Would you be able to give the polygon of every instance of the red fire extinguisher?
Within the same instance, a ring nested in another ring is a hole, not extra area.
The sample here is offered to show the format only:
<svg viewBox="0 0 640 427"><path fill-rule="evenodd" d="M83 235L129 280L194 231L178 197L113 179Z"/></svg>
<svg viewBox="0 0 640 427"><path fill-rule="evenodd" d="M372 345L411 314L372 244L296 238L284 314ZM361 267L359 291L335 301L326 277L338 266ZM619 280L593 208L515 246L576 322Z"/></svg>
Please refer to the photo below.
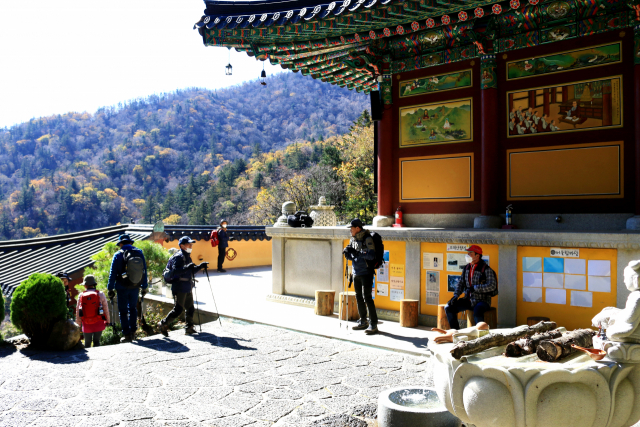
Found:
<svg viewBox="0 0 640 427"><path fill-rule="evenodd" d="M402 206L399 206L396 211L395 214L395 222L393 225L393 227L404 227L403 220L403 213L401 207Z"/></svg>

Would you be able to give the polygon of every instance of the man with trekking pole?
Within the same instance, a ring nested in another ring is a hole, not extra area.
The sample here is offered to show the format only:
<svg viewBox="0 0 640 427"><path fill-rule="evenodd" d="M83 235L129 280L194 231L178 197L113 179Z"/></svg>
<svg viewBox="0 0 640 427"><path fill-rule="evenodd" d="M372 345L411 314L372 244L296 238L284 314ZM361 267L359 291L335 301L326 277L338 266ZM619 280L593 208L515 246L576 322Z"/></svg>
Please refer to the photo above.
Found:
<svg viewBox="0 0 640 427"><path fill-rule="evenodd" d="M179 241L180 250L175 252L168 262L163 275L166 282L172 284L172 292L174 296L174 306L170 313L158 324L161 333L168 338L168 331L171 324L174 321L185 311L186 323L185 334L190 335L196 333L193 317L195 310L193 292L195 285L194 275L200 270L207 267L208 263L203 262L196 266L192 261L191 256L193 245L196 241L187 236L182 236Z"/></svg>
<svg viewBox="0 0 640 427"><path fill-rule="evenodd" d="M371 234L368 230L363 229L364 225L361 220L356 218L352 220L348 226L352 236L349 243L342 252L348 261L352 261L353 279L356 295L357 307L360 318L357 325L351 328L354 330L365 330L366 335L377 334L378 330L377 326L378 320L375 305L372 297L373 279L375 272L376 250L374 241ZM367 321L367 310L368 310L370 321Z"/></svg>
<svg viewBox="0 0 640 427"><path fill-rule="evenodd" d="M118 299L117 303L123 334L122 342L130 342L134 340L137 327L137 306L140 289L143 297L147 292L148 283L147 278L147 265L142 250L133 246L133 241L127 233L119 236L117 244L121 249L114 254L111 265L108 282L108 297L112 302L117 292Z"/></svg>

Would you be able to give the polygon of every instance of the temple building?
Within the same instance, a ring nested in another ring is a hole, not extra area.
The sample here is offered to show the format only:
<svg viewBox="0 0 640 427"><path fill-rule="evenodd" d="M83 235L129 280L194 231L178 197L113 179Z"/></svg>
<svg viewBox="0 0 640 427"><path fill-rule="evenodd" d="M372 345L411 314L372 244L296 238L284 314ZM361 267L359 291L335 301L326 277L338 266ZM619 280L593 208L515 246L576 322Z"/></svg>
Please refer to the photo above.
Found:
<svg viewBox="0 0 640 427"><path fill-rule="evenodd" d="M439 305L448 301L461 268L466 244L480 244L500 279L500 296L494 299L499 325L524 324L529 316L554 317L568 327L582 326L604 307L624 304L627 293L622 281L622 270L631 259L640 259L640 167L640 24L640 1L611 0L467 0L348 0L320 4L315 0L205 1L206 10L195 26L207 46L227 47L328 83L371 94L376 143L378 213L373 226L390 226L400 205L407 228L380 228L389 257L388 273L376 282L376 305L393 317L402 298L419 299L423 324L432 324ZM312 289L342 289L344 268L338 251L347 237L345 229L308 230L276 228L266 231L273 239L274 293L312 297ZM292 257L306 248L324 254L301 276ZM512 206L513 224L504 229L507 206Z"/></svg>

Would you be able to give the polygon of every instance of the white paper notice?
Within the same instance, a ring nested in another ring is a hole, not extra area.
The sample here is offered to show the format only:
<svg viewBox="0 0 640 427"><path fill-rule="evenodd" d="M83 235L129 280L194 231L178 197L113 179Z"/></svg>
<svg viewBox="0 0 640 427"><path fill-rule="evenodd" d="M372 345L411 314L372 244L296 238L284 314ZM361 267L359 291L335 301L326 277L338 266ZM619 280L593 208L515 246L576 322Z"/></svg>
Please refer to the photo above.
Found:
<svg viewBox="0 0 640 427"><path fill-rule="evenodd" d="M543 282L543 286L547 288L563 288L563 281L564 275L556 273L544 273Z"/></svg>
<svg viewBox="0 0 640 427"><path fill-rule="evenodd" d="M377 283L377 288L376 286L377 294L377 295L382 296L388 296L389 284Z"/></svg>
<svg viewBox="0 0 640 427"><path fill-rule="evenodd" d="M380 282L389 282L389 262L384 262L380 267L377 272L377 281Z"/></svg>
<svg viewBox="0 0 640 427"><path fill-rule="evenodd" d="M404 290L402 289L391 289L390 292L390 300L393 301L401 301L403 298L404 300Z"/></svg>
<svg viewBox="0 0 640 427"><path fill-rule="evenodd" d="M611 277L589 276L588 281L588 290L592 292L611 292Z"/></svg>
<svg viewBox="0 0 640 427"><path fill-rule="evenodd" d="M564 272L567 274L573 274L586 275L586 259L575 259L567 258L564 262Z"/></svg>
<svg viewBox="0 0 640 427"><path fill-rule="evenodd" d="M439 275L440 273L437 271L427 271L426 274L426 290L428 291L435 292L439 292L439 288L440 284Z"/></svg>
<svg viewBox="0 0 640 427"><path fill-rule="evenodd" d="M606 260L588 260L588 276L610 276L611 272L610 261Z"/></svg>
<svg viewBox="0 0 640 427"><path fill-rule="evenodd" d="M423 253L423 268L430 270L443 270L444 258L443 253Z"/></svg>
<svg viewBox="0 0 640 427"><path fill-rule="evenodd" d="M447 252L467 252L466 249L470 246L465 245L455 244L447 244Z"/></svg>
<svg viewBox="0 0 640 427"><path fill-rule="evenodd" d="M592 293L590 292L571 291L571 305L581 307L592 307Z"/></svg>
<svg viewBox="0 0 640 427"><path fill-rule="evenodd" d="M465 259L466 255L464 254L457 254L447 253L447 271L454 272L461 272L467 263Z"/></svg>
<svg viewBox="0 0 640 427"><path fill-rule="evenodd" d="M427 305L438 305L439 303L439 293L437 292L426 292L426 298L425 300Z"/></svg>
<svg viewBox="0 0 640 427"><path fill-rule="evenodd" d="M545 292L545 302L555 304L566 304L566 295L567 291L563 289L547 289Z"/></svg>
<svg viewBox="0 0 640 427"><path fill-rule="evenodd" d="M395 289L404 289L404 277L400 277L392 276L390 279L390 287L392 290Z"/></svg>
<svg viewBox="0 0 640 427"><path fill-rule="evenodd" d="M523 285L524 287L535 288L541 288L542 286L542 273L523 273Z"/></svg>
<svg viewBox="0 0 640 427"><path fill-rule="evenodd" d="M586 276L582 275L565 275L565 289L580 290L586 290L587 281L586 280Z"/></svg>
<svg viewBox="0 0 640 427"><path fill-rule="evenodd" d="M542 288L523 288L523 301L526 302L532 302L541 303L542 301Z"/></svg>

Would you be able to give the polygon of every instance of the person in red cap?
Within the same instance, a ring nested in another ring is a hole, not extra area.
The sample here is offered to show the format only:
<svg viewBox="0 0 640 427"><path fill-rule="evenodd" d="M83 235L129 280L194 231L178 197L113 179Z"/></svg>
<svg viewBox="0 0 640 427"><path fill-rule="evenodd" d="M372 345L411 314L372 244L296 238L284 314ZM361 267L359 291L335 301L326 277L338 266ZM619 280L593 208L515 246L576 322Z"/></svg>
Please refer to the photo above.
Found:
<svg viewBox="0 0 640 427"><path fill-rule="evenodd" d="M498 286L497 277L494 271L482 258L482 248L477 245L472 245L467 250L468 253L466 257L467 264L463 269L461 277L452 298L445 307L445 311L449 324L452 329L459 329L459 324L457 318L457 314L462 311L469 310L473 310L474 319L476 324L484 321L484 314L491 306L491 297L498 295ZM461 299L458 298L464 291L465 297Z"/></svg>

